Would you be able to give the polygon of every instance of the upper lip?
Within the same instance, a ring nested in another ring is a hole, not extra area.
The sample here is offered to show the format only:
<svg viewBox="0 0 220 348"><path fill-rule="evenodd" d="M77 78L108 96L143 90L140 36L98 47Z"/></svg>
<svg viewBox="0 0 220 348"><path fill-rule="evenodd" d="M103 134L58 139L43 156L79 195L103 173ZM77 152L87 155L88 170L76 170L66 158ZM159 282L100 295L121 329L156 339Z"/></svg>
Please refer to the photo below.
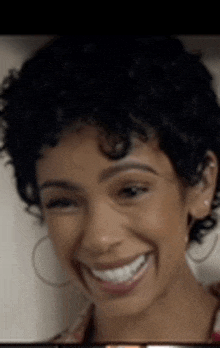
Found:
<svg viewBox="0 0 220 348"><path fill-rule="evenodd" d="M149 253L145 252L147 253L142 253L135 256L129 257L124 258L111 263L93 263L95 264L88 266L87 264L86 266L93 270L108 270L113 269L118 267L122 267L132 262L136 259L142 255L145 255Z"/></svg>

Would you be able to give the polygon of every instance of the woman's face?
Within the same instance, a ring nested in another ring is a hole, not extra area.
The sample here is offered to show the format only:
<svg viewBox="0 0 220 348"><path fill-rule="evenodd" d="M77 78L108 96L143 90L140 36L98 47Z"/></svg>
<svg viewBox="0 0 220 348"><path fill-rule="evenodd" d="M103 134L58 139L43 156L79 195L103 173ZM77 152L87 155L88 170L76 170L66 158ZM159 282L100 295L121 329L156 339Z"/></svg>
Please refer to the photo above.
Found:
<svg viewBox="0 0 220 348"><path fill-rule="evenodd" d="M70 275L86 293L100 310L106 311L110 316L134 314L139 312L153 304L156 299L163 296L178 281L186 267L185 255L186 245L186 236L188 232L188 217L190 202L187 192L184 196L179 180L168 157L158 148L156 140L143 143L136 139L133 151L122 159L115 161L108 159L98 150L97 132L95 128L88 126L78 134L72 133L64 136L57 147L45 150L44 157L37 162L37 178L41 196L43 214L58 256ZM95 276L100 277L99 281Z"/></svg>

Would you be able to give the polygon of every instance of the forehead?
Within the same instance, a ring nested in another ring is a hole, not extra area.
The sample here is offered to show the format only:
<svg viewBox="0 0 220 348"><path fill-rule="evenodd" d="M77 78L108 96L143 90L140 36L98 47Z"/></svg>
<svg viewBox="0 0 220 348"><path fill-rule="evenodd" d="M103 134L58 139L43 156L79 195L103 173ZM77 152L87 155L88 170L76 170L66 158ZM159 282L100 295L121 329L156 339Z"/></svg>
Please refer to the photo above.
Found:
<svg viewBox="0 0 220 348"><path fill-rule="evenodd" d="M93 174L97 173L104 169L121 164L132 162L146 164L155 169L161 177L166 178L170 181L176 179L177 177L170 160L163 151L159 149L158 141L154 138L145 143L136 137L132 137L132 149L127 155L120 159L116 160L110 159L100 151L98 139L99 135L98 131L95 127L87 126L77 132L69 132L63 135L58 145L53 148L48 148L44 150L42 158L37 161L37 178L40 183L44 180L55 178L60 179L71 179L75 178L78 180L83 179L84 174L89 175L92 179Z"/></svg>

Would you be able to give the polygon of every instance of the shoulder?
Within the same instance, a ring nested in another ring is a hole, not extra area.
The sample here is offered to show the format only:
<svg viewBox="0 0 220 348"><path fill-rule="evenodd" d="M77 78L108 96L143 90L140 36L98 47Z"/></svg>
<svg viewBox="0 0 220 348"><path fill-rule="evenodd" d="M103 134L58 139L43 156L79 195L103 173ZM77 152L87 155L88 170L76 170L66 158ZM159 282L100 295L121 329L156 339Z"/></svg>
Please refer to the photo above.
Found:
<svg viewBox="0 0 220 348"><path fill-rule="evenodd" d="M53 337L49 339L47 343L59 343L59 340L63 338L64 335L65 337L65 332L68 330L66 330Z"/></svg>
<svg viewBox="0 0 220 348"><path fill-rule="evenodd" d="M91 317L94 306L93 304L87 304L84 309L80 312L75 322L68 328L57 335L48 340L48 343L54 343L52 344L61 343L82 343Z"/></svg>
<svg viewBox="0 0 220 348"><path fill-rule="evenodd" d="M51 338L46 342L49 343L56 344L75 343L82 343L83 339L83 335L86 328L83 327L82 333L77 327L75 330L72 330L72 325L71 327L61 332L57 335Z"/></svg>
<svg viewBox="0 0 220 348"><path fill-rule="evenodd" d="M220 340L220 282L219 282L211 284L207 288L207 290L219 301L219 305L217 306L213 320L212 330L211 339L210 343L215 343L219 344Z"/></svg>

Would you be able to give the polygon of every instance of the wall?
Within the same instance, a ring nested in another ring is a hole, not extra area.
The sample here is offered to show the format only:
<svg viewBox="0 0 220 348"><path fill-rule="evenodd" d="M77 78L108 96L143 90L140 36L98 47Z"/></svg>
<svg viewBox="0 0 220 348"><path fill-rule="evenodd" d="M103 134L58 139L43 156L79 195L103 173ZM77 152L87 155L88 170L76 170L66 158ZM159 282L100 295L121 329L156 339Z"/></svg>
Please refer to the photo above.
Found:
<svg viewBox="0 0 220 348"><path fill-rule="evenodd" d="M38 226L35 219L24 211L25 206L18 197L15 188L12 168L4 165L7 159L0 163L0 241L0 273L1 277L0 286L0 342L32 342L45 340L56 334L61 330L65 329L68 324L69 316L69 312L73 312L73 319L82 302L80 296L76 297L74 288L54 288L42 283L35 274L31 261L32 253L34 247L41 237L47 235L47 229ZM0 81L4 78L11 67L19 68L23 62L34 49L50 39L50 36L0 36ZM40 244L36 254L36 265L46 279L59 283L67 279L61 275L60 267L51 247L49 240L44 243ZM67 302L68 297L73 305L67 309Z"/></svg>
<svg viewBox="0 0 220 348"><path fill-rule="evenodd" d="M39 227L33 217L24 212L24 205L18 197L14 187L13 169L9 166L5 167L4 162L0 162L0 241L0 273L1 277L0 290L0 342L33 342L46 340L67 327L69 322L73 321L84 302L84 298L79 294L73 286L65 288L54 288L45 284L38 279L34 272L31 261L32 253L34 247L41 237L47 235L46 228ZM0 36L0 81L6 76L9 68L14 67L18 68L33 50L49 40L50 36ZM190 49L203 49L205 62L214 76L214 85L220 98L220 56L217 44L206 40L202 44L201 39L183 37L184 44ZM65 278L48 240L40 245L36 257L36 263L44 277L54 282L64 282ZM206 283L220 278L220 243L218 242L217 247L206 262L197 264L188 259L189 263L198 279ZM191 253L194 257L201 258L202 254L207 254L213 244L214 233L206 239L206 243L200 248L192 248Z"/></svg>

